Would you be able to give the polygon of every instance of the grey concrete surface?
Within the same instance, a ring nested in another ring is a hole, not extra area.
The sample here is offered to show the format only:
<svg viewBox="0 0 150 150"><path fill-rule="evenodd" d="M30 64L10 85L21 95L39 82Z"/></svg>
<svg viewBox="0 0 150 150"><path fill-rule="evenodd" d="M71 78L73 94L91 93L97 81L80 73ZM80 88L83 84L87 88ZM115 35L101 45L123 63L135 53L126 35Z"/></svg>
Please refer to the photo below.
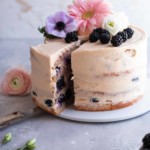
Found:
<svg viewBox="0 0 150 150"><path fill-rule="evenodd" d="M5 145L0 145L0 150L15 150L24 144L28 140L33 138L37 138L37 146L36 150L99 150L138 150L142 144L141 140L145 134L150 132L150 113L141 116L136 118L124 121L112 123L88 123L76 122L63 119L59 118L44 112L38 115L27 119L16 124L10 126L6 128L0 129L0 141L6 133L11 132L13 137L12 141ZM10 39L6 40L0 40L0 77L8 67L14 66L18 64L22 64L28 68L30 68L29 53L29 49L30 45L34 45L39 43L43 40L28 40L24 39L20 40L13 40ZM34 106L31 100L31 96L21 97L14 97L4 96L0 95L0 116L19 110L24 111L28 110ZM150 78L150 68L148 68L149 76ZM149 57L150 59L150 52L148 52ZM150 66L150 62L148 66Z"/></svg>

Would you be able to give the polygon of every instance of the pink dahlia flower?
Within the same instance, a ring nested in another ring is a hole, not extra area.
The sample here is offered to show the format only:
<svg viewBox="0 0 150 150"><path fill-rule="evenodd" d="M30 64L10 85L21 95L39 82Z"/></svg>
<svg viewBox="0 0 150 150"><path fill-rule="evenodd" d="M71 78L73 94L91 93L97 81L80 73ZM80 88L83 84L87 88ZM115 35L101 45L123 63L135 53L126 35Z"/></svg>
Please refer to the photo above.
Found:
<svg viewBox="0 0 150 150"><path fill-rule="evenodd" d="M25 95L29 93L31 89L31 79L29 73L21 68L22 69L18 68L13 68L9 70L8 70L4 76L0 85L0 87L2 94L7 95Z"/></svg>
<svg viewBox="0 0 150 150"><path fill-rule="evenodd" d="M110 4L102 0L74 0L74 3L68 7L68 11L70 15L74 17L77 23L78 29L80 35L86 35L90 34L93 29L97 27L101 27L103 22L104 17L112 13L112 8Z"/></svg>

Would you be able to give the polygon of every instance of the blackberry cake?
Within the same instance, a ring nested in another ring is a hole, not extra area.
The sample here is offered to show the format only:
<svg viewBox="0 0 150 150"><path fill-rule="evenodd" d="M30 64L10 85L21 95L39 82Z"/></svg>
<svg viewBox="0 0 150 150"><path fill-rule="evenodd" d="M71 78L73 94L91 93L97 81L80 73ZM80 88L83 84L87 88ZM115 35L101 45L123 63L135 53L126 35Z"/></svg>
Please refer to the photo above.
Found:
<svg viewBox="0 0 150 150"><path fill-rule="evenodd" d="M31 46L31 64L32 70L31 74L32 80L32 99L38 106L50 113L56 115L60 113L70 104L74 105L75 109L87 111L106 111L127 107L142 99L145 90L146 74L147 52L147 35L143 30L130 24L127 16L121 12L115 13L110 5L103 0L83 0L82 2L78 0L74 0L72 5L68 6L68 13L63 11L59 11L54 14L47 17L45 25L38 29L43 35L45 39L44 43L36 46Z"/></svg>

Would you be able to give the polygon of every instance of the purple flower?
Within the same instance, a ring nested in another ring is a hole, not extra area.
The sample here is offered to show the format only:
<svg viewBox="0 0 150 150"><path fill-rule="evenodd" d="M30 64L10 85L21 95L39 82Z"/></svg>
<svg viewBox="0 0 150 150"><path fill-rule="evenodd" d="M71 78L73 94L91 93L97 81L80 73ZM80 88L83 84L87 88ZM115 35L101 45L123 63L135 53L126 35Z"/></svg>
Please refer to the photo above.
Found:
<svg viewBox="0 0 150 150"><path fill-rule="evenodd" d="M76 22L75 22L74 18L70 16L64 12L62 11L58 11L60 12L57 12L53 15L47 17L46 22L45 29L48 34L63 38L67 36L65 35L70 32L75 31L77 28Z"/></svg>

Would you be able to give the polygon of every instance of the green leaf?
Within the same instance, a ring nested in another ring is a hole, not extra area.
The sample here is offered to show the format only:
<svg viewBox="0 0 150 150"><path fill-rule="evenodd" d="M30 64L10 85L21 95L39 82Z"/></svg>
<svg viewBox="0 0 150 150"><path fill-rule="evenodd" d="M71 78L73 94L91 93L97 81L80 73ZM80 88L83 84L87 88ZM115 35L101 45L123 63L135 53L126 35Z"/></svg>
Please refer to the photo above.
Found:
<svg viewBox="0 0 150 150"><path fill-rule="evenodd" d="M39 26L38 30L40 33L44 33L45 31L45 27L40 28Z"/></svg>
<svg viewBox="0 0 150 150"><path fill-rule="evenodd" d="M28 145L26 149L29 150L33 150L37 147L34 145L29 145L29 147Z"/></svg>
<svg viewBox="0 0 150 150"><path fill-rule="evenodd" d="M60 38L53 35L47 33L45 29L45 27L41 27L41 29L39 26L38 31L43 34L43 36L49 39Z"/></svg>
<svg viewBox="0 0 150 150"><path fill-rule="evenodd" d="M34 137L34 139L27 141L25 145L22 147L16 150L34 150L36 147L35 143L36 145L36 139Z"/></svg>
<svg viewBox="0 0 150 150"><path fill-rule="evenodd" d="M34 145L36 143L36 139L34 137L34 139L27 141L26 145L27 147L30 146Z"/></svg>
<svg viewBox="0 0 150 150"><path fill-rule="evenodd" d="M2 144L5 144L11 141L12 137L11 133L7 133L9 134L6 134L2 140Z"/></svg>

